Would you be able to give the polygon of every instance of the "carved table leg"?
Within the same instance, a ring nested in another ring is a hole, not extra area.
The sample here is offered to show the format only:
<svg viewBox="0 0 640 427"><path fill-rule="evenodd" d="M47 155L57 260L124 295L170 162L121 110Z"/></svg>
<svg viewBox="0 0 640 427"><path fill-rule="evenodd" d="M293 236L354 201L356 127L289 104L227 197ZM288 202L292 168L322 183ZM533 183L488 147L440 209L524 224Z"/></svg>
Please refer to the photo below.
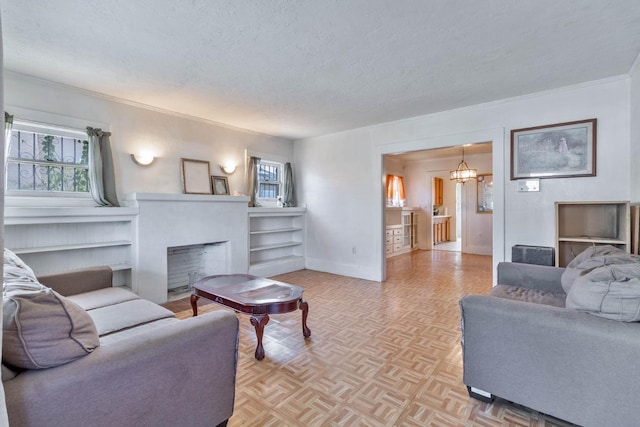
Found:
<svg viewBox="0 0 640 427"><path fill-rule="evenodd" d="M308 307L308 303L304 301L301 299L299 303L299 307L302 312L302 326L303 336L306 338L310 336L311 332L307 325Z"/></svg>
<svg viewBox="0 0 640 427"><path fill-rule="evenodd" d="M252 325L255 327L257 339L257 345L255 353L255 357L257 360L261 360L264 358L265 354L262 342L263 337L264 327L269 321L269 316L266 314L261 314L259 315L252 315L250 319Z"/></svg>
<svg viewBox="0 0 640 427"><path fill-rule="evenodd" d="M199 296L192 294L190 297L190 301L193 313L193 316L197 316L198 312L197 307L197 301L199 300Z"/></svg>

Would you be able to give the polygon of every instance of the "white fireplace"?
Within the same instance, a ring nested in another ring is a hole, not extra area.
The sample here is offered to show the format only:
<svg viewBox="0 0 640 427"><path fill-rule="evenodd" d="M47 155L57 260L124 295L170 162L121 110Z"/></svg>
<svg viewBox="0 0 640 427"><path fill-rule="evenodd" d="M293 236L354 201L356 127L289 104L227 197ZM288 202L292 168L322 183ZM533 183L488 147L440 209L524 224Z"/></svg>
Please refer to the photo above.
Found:
<svg viewBox="0 0 640 427"><path fill-rule="evenodd" d="M167 285L169 293L174 293L183 292L189 289L192 284L198 279L206 276L218 274L228 274L227 267L227 246L230 242L217 242L213 243L199 244L167 248Z"/></svg>
<svg viewBox="0 0 640 427"><path fill-rule="evenodd" d="M157 303L166 303L169 285L168 262L168 249L177 247L218 245L212 252L217 260L210 260L220 272L215 274L238 273L248 273L248 197L143 193L133 193L126 196L127 206L137 207L140 211L134 223L134 230L132 278L132 289L140 296Z"/></svg>

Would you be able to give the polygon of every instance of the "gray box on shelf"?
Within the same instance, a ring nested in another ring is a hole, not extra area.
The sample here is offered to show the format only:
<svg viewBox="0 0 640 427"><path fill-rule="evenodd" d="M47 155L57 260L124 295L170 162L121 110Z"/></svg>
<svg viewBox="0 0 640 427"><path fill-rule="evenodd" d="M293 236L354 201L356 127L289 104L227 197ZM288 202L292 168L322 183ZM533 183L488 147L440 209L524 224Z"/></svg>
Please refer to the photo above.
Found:
<svg viewBox="0 0 640 427"><path fill-rule="evenodd" d="M512 262L530 264L549 266L555 266L555 248L549 247L522 245L514 245L512 248Z"/></svg>

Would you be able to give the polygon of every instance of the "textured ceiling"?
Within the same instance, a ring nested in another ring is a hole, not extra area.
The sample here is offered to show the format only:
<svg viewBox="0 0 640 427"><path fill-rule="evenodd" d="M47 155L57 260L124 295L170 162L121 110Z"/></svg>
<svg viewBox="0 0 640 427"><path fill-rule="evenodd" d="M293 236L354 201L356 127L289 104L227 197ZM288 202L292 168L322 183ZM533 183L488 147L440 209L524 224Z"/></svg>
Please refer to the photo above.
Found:
<svg viewBox="0 0 640 427"><path fill-rule="evenodd" d="M1 0L5 69L172 111L267 134L293 138L313 136L485 102L627 73L640 52L640 0L524 0L328 0L306 1L284 0Z"/></svg>

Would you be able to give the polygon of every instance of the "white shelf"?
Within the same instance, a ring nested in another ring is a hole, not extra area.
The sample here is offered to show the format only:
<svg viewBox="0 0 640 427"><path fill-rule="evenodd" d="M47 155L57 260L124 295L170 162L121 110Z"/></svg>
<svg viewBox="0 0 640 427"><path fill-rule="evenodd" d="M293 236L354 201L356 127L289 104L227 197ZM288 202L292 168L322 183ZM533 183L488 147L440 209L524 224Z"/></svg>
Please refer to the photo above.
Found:
<svg viewBox="0 0 640 427"><path fill-rule="evenodd" d="M301 256L287 256L283 257L273 258L268 260L256 262L251 264L252 267L262 267L270 265L280 264L284 262L297 262L304 261L304 258Z"/></svg>
<svg viewBox="0 0 640 427"><path fill-rule="evenodd" d="M265 234L276 233L282 233L295 231L299 231L304 230L300 227L292 227L288 228L273 229L267 230L261 230L251 231L250 234L253 235Z"/></svg>
<svg viewBox="0 0 640 427"><path fill-rule="evenodd" d="M557 241L564 242L569 242L590 243L603 244L622 245L627 243L623 240L619 239L614 239L603 237L559 237Z"/></svg>
<svg viewBox="0 0 640 427"><path fill-rule="evenodd" d="M298 246L302 245L302 242L299 242L289 241L287 242L283 242L271 244L267 245L255 246L250 247L250 252L270 250L273 249L284 248L289 247Z"/></svg>
<svg viewBox="0 0 640 427"><path fill-rule="evenodd" d="M132 265L127 263L121 263L123 264L118 264L110 265L111 268L114 272L119 271L131 270L132 269Z"/></svg>
<svg viewBox="0 0 640 427"><path fill-rule="evenodd" d="M17 254L29 254L51 252L65 251L85 249L121 246L130 246L133 242L124 240L122 241L101 242L89 243L75 244L63 245L47 246L27 248L16 248L12 251Z"/></svg>

